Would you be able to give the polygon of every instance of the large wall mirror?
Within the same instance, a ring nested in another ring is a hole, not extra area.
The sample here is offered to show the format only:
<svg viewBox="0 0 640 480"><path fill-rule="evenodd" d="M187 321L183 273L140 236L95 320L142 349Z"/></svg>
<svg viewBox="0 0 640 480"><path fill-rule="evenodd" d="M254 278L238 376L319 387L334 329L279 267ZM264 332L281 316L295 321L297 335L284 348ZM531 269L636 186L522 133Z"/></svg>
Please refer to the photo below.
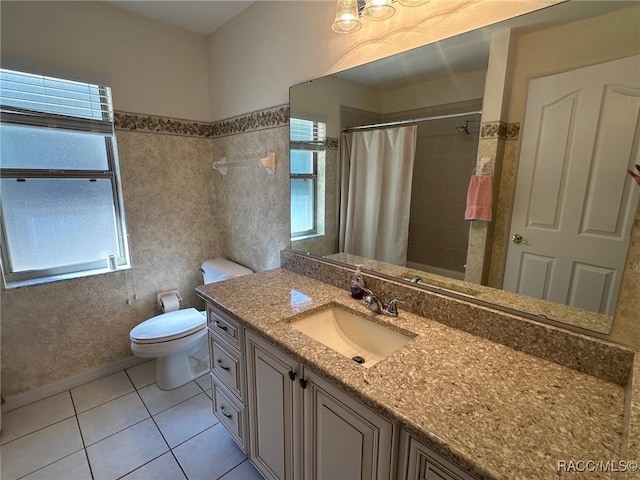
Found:
<svg viewBox="0 0 640 480"><path fill-rule="evenodd" d="M291 127L292 249L392 276L402 280L541 317L582 331L605 335L610 331L640 191L626 171L640 161L640 5L636 2L594 1L568 2L296 86L290 89ZM467 200L470 184L477 195L475 203ZM486 220L488 198L492 204L490 222Z"/></svg>

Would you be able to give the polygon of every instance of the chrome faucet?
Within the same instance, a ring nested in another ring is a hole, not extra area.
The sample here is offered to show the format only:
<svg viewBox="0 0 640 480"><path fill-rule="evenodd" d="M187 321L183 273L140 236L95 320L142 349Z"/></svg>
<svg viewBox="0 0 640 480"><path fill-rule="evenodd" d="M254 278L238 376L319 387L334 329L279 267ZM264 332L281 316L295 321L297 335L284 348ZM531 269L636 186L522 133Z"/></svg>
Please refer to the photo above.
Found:
<svg viewBox="0 0 640 480"><path fill-rule="evenodd" d="M363 304L370 310L376 313L382 313L384 306L378 297L370 290L365 288L364 290L367 296L363 299Z"/></svg>
<svg viewBox="0 0 640 480"><path fill-rule="evenodd" d="M388 316L396 317L398 316L398 312L396 304L401 301L395 299L391 300L387 306L385 307L383 302L370 290L365 288L364 290L367 296L363 299L363 303L367 308L375 313L381 313Z"/></svg>

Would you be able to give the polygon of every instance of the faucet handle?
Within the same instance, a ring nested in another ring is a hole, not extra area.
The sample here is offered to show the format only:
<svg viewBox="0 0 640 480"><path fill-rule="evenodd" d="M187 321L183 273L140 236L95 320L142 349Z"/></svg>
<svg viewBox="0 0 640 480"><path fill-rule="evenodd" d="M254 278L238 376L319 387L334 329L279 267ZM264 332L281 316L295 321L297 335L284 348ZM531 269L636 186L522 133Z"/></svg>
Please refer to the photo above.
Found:
<svg viewBox="0 0 640 480"><path fill-rule="evenodd" d="M392 299L389 303L386 308L383 309L383 313L389 316L398 316L397 303L405 303L404 301L396 299Z"/></svg>
<svg viewBox="0 0 640 480"><path fill-rule="evenodd" d="M366 297L363 300L363 304L370 310L376 313L382 313L384 308L381 302L375 294L369 290Z"/></svg>

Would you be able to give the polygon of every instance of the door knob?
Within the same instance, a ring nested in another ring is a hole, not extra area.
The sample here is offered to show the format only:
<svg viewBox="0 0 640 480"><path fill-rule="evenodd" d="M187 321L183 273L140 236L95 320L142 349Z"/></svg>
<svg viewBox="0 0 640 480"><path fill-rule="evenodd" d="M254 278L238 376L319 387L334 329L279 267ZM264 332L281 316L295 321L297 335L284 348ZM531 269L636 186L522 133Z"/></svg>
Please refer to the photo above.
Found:
<svg viewBox="0 0 640 480"><path fill-rule="evenodd" d="M523 242L524 240L521 234L516 233L512 235L512 239L513 243L519 244Z"/></svg>

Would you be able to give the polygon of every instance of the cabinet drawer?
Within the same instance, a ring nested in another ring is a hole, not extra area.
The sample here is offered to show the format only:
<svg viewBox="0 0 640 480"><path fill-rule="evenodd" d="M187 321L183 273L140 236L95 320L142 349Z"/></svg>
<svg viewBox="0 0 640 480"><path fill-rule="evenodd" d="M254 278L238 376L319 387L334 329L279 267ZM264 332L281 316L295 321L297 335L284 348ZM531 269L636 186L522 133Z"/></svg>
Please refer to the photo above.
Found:
<svg viewBox="0 0 640 480"><path fill-rule="evenodd" d="M222 387L214 377L213 382L213 410L215 415L244 453L247 453L246 445L245 428L246 423L245 414L246 416L245 408L236 401L231 400L233 396Z"/></svg>
<svg viewBox="0 0 640 480"><path fill-rule="evenodd" d="M401 458L400 463L405 462L404 473L397 477L403 480L429 480L433 479L444 480L475 480L473 477L449 461L443 458L421 443L411 436L403 432L401 443L405 445L400 450L403 457L403 449L405 458Z"/></svg>
<svg viewBox="0 0 640 480"><path fill-rule="evenodd" d="M222 313L213 307L207 306L207 317L209 329L215 336L219 338L240 350L241 341L240 336L240 326L237 321Z"/></svg>
<svg viewBox="0 0 640 480"><path fill-rule="evenodd" d="M238 353L222 344L215 336L210 334L209 339L211 370L219 381L225 385L230 391L242 401L244 401L243 386L243 372L244 368L241 358Z"/></svg>

